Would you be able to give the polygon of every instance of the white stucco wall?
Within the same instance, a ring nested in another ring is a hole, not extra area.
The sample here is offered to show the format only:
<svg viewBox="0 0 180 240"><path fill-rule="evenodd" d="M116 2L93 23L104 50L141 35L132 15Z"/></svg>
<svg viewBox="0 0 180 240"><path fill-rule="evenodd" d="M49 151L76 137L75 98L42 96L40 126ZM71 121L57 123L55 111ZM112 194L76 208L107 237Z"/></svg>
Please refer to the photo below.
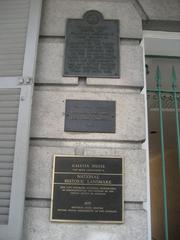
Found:
<svg viewBox="0 0 180 240"><path fill-rule="evenodd" d="M160 15L157 18L157 10L154 10L155 1L140 1L145 10L140 9L136 1L80 0L44 0L38 54L36 77L36 83L33 102L31 133L31 138L26 199L26 208L24 228L24 240L50 239L55 240L69 240L73 239L84 240L115 240L119 239L128 240L144 240L148 239L147 211L143 207L147 200L146 179L147 175L146 166L146 154L141 145L145 140L145 113L144 98L141 92L143 85L143 55L140 43L142 36L142 18L146 15L153 19L164 19L166 9L159 11ZM125 224L65 224L51 223L49 219L50 213L50 200L53 154L62 154L106 156L124 156L125 160ZM85 81L78 82L78 78L69 78L62 77L62 69L64 56L65 30L65 22L67 18L81 18L85 11L93 9L103 13L105 19L120 19L120 65L121 77L117 79L89 78ZM80 133L68 133L64 131L65 99L73 99L106 100L115 100L117 105L116 122L116 134ZM178 2L175 0L167 19L178 19ZM171 17L174 8L176 13Z"/></svg>
<svg viewBox="0 0 180 240"><path fill-rule="evenodd" d="M128 2L111 1L83 1L55 0L53 1L44 1L41 26L41 37L39 42L36 77L37 85L34 92L31 131L31 142L29 160L28 178L26 195L27 199L26 204L24 239L28 240L43 239L66 239L90 240L93 239L122 239L126 240L139 239L147 240L147 212L143 208L143 202L147 201L146 182L146 161L145 152L140 145L145 139L145 108L143 95L140 94L140 90L143 86L143 59L142 50L139 44L139 40L142 36L141 18L132 4ZM52 170L52 162L54 154L72 154L103 156L124 156L125 160L125 224L65 224L51 223L49 219L50 211L50 201ZM78 78L68 78L62 77L62 71L64 55L64 48L65 22L67 18L81 18L85 11L92 9L98 10L103 14L105 19L116 19L120 20L120 65L121 77L118 79L88 78L87 81L78 83ZM65 100L68 99L111 100L116 101L116 133L112 134L98 133L76 133L64 132Z"/></svg>

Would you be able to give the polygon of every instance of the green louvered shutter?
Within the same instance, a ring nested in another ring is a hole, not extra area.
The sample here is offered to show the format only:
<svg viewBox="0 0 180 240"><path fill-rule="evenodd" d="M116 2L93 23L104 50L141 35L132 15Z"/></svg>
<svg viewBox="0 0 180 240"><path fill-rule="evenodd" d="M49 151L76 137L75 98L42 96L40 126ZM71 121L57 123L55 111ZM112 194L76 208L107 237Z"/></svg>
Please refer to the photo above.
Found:
<svg viewBox="0 0 180 240"><path fill-rule="evenodd" d="M24 208L26 177L28 155L31 112L35 67L37 50L42 0L0 0L0 240L20 240L22 235Z"/></svg>

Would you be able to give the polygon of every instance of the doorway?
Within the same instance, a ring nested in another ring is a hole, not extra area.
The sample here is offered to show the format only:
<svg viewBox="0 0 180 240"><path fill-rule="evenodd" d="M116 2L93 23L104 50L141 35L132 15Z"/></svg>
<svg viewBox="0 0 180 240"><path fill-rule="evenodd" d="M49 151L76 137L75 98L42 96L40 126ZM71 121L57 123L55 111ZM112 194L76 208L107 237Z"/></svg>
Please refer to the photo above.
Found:
<svg viewBox="0 0 180 240"><path fill-rule="evenodd" d="M150 173L150 184L151 206L151 215L152 237L153 240L176 240L180 239L180 158L180 153L179 130L180 124L179 120L180 108L180 58L171 56L170 57L164 56L158 56L153 55L145 57L146 69L147 95L149 135L149 151Z"/></svg>

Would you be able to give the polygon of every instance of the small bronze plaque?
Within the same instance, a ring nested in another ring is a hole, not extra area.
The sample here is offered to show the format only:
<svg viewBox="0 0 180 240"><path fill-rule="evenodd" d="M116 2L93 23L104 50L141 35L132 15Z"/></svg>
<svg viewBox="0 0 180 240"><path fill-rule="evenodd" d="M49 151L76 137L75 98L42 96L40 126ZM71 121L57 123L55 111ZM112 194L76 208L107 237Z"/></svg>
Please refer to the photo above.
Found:
<svg viewBox="0 0 180 240"><path fill-rule="evenodd" d="M76 132L89 132L110 133L114 133L115 131L115 101L108 101L88 100L66 100L65 115L65 131Z"/></svg>
<svg viewBox="0 0 180 240"><path fill-rule="evenodd" d="M84 222L89 221L109 223L123 223L123 218L124 205L123 198L123 161L121 157L94 157L72 156L56 156L55 154L53 169L53 180L51 206L51 221L80 221Z"/></svg>
<svg viewBox="0 0 180 240"><path fill-rule="evenodd" d="M118 78L120 74L119 73L119 33L119 20L104 20L103 16L100 12L93 10L87 12L83 15L83 19L68 19L66 26L66 45L65 49L64 72L64 76L91 77L109 77Z"/></svg>

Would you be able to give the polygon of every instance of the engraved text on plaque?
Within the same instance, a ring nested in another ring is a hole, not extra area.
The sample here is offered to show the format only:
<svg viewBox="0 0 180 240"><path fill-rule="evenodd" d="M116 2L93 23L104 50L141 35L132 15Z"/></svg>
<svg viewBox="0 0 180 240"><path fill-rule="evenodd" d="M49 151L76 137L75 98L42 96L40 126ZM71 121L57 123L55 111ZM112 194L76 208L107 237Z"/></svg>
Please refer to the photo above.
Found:
<svg viewBox="0 0 180 240"><path fill-rule="evenodd" d="M106 77L119 78L119 20L104 20L103 16L99 11L92 10L85 13L82 19L68 19L66 27L66 45L65 49L64 70L64 76L92 77Z"/></svg>

